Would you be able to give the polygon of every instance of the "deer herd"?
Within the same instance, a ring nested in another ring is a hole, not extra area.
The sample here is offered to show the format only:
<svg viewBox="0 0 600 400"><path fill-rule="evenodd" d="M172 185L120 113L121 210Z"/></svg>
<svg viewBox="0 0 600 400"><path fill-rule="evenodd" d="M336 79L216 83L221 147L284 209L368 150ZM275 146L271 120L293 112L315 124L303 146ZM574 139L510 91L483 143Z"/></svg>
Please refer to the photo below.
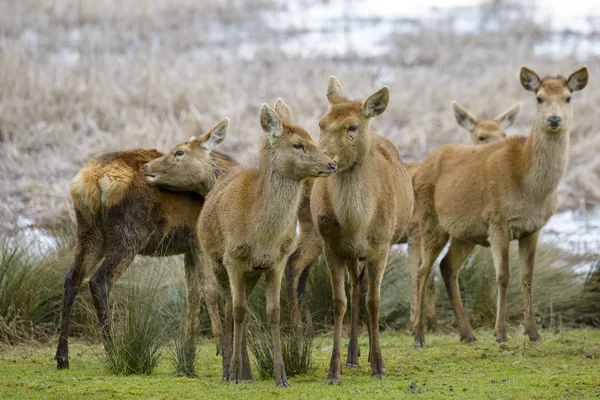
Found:
<svg viewBox="0 0 600 400"><path fill-rule="evenodd" d="M480 120L455 102L452 106L458 124L471 133L472 145L445 144L418 163L404 163L395 144L372 131L371 120L386 111L391 93L387 85L363 100L349 100L335 76L330 78L326 94L330 106L319 121L320 135L318 144L295 122L290 108L279 98L273 108L264 103L260 109L260 124L264 134L257 168L244 167L214 148L225 139L230 121L226 118L206 133L179 145L165 155L154 150L119 151L94 158L73 178L70 189L77 222L76 256L65 278L60 335L55 359L59 369L69 368L68 341L70 316L74 300L84 279L93 272L89 284L104 340L111 340L107 301L112 287L138 254L156 257L183 254L187 295L185 350L186 373L193 374L196 340L196 317L202 299L207 307L218 352L223 357L223 380L236 384L253 378L246 344L248 296L261 276L265 275L267 319L272 331L275 385L289 387L282 352L280 329L280 291L284 274L293 327L300 323L308 274L313 261L323 252L330 275L333 296L334 338L327 383L341 383L342 363L341 339L347 303L345 284L348 276L350 299L350 332L346 368L359 368L358 324L361 296L365 297L369 343L368 359L373 378L384 379L386 370L379 341L380 288L391 247L398 243L408 243L408 269L411 286L410 316L416 348L425 347L425 302L430 327L437 326L433 296L433 264L448 243L450 245L439 266L463 342L475 340L460 294L457 274L477 244L491 248L498 287L495 332L497 343L506 343L506 296L509 279L508 251L511 240L518 240L525 333L533 341L540 341L532 305L532 280L535 254L540 230L557 209L557 188L567 168L572 107L571 95L588 85L588 67L578 69L568 77L539 77L535 71L523 66L520 71L521 86L536 95L537 111L528 137L507 137L505 131L518 119L520 104L490 120ZM223 299L225 318L221 319L218 302L219 293Z"/></svg>

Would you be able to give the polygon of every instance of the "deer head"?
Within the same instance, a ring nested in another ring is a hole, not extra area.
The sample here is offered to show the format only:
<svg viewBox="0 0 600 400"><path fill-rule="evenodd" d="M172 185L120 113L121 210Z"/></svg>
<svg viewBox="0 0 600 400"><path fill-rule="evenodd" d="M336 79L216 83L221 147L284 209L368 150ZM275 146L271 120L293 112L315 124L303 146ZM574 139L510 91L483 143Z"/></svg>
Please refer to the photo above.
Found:
<svg viewBox="0 0 600 400"><path fill-rule="evenodd" d="M228 129L229 119L225 118L209 131L203 135L197 138L193 136L186 142L178 145L166 154L149 162L141 167L149 185L159 186L173 190L181 190L196 191L206 196L216 179L211 151L224 140Z"/></svg>
<svg viewBox="0 0 600 400"><path fill-rule="evenodd" d="M319 126L321 131L319 145L322 150L336 162L341 170L345 170L361 162L369 151L373 134L369 127L371 119L380 115L384 112L389 102L389 88L385 86L370 96L364 101L348 101L344 95L341 85L337 79L332 76L329 81L327 95L330 105L328 112L320 119Z"/></svg>

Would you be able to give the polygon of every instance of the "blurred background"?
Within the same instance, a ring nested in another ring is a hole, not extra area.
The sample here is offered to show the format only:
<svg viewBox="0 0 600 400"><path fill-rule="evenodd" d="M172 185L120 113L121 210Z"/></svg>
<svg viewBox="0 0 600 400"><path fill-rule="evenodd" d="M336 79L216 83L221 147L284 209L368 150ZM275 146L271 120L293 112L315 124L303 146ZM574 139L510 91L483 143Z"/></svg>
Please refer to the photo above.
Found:
<svg viewBox="0 0 600 400"><path fill-rule="evenodd" d="M445 142L469 143L469 134L457 125L450 107L454 99L481 118L490 118L521 102L522 114L508 135L527 135L535 109L535 98L519 85L518 70L523 63L544 75L567 75L585 63L591 72L589 87L573 96L574 121L571 133L570 166L559 189L560 211L543 230L542 239L547 252L538 258L536 275L547 274L547 283L535 292L549 299L537 301L542 320L556 317L556 298L569 294L562 313L572 312L570 321L581 320L582 309L574 309L590 279L600 280L599 266L600 240L600 137L597 108L600 103L600 2L579 0L512 1L426 0L415 2L364 0L0 0L0 232L7 240L17 237L24 249L33 249L44 256L62 254L52 269L61 277L70 262L74 216L68 192L70 180L88 159L110 151L138 148L155 148L164 152L188 138L185 119L196 118L205 130L227 115L231 120L230 131L221 149L247 164L255 163L262 133L258 123L258 106L283 98L294 112L297 122L318 139L317 120L328 109L325 92L329 75L337 76L349 97L361 100L384 85L390 85L391 101L387 111L371 125L378 133L394 141L406 161L420 160ZM395 252L398 268L389 268L384 293L384 322L404 327L408 299L403 247ZM480 271L489 280L463 272L465 282L472 278L485 301L465 300L472 313L476 303L491 307L479 321L485 323L494 311L494 274L487 251ZM515 305L512 316L519 319L518 283L513 283ZM327 300L327 275L325 271L323 287L310 286ZM437 298L440 308L448 304L442 287ZM331 312L322 301L324 315Z"/></svg>

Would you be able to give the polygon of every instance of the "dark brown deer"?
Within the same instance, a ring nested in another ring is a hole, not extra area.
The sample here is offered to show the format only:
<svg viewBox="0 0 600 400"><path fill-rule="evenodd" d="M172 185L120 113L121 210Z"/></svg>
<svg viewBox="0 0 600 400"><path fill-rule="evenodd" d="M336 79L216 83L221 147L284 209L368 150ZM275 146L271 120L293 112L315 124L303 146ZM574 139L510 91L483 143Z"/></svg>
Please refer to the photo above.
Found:
<svg viewBox="0 0 600 400"><path fill-rule="evenodd" d="M201 270L195 225L204 202L203 196L217 177L237 163L228 156L211 150L225 138L229 121L225 119L199 139L193 139L166 155L154 150L135 150L110 153L93 159L72 179L70 192L73 200L77 222L76 250L74 262L65 277L60 335L55 359L58 369L69 368L68 340L71 309L81 284L103 258L104 260L89 282L96 310L105 340L109 340L110 332L107 310L110 289L132 262L136 254L158 257L184 254L188 310L186 326L186 358L189 365L187 373L193 374L193 363L195 347L195 321L201 294L200 287ZM147 181L160 184L163 171L152 171L153 160L160 159L176 163L191 157L195 160L192 170L200 193L190 192L176 193L148 185ZM214 302L208 308L211 314L216 306Z"/></svg>
<svg viewBox="0 0 600 400"><path fill-rule="evenodd" d="M206 200L205 206L198 223L198 236L206 261L205 276L217 282L226 299L226 306L232 314L234 325L232 350L228 351L229 339L224 340L227 344L224 354L224 378L233 384L252 377L245 367L247 356L245 345L246 319L248 308L247 297L259 277L264 274L266 279L267 316L272 329L274 356L274 373L277 387L289 387L281 350L280 329L280 291L285 262L294 249L296 238L296 217L303 190L303 181L308 178L329 176L337 170L336 164L318 149L306 131L293 123L290 109L278 98L275 111L265 104L260 109L260 123L266 135L260 154L260 165L258 169L249 168L232 171L218 181Z"/></svg>
<svg viewBox="0 0 600 400"><path fill-rule="evenodd" d="M330 107L319 123L321 130L319 147L338 164L339 172L328 179L315 181L310 200L313 222L323 240L325 256L330 273L333 294L334 328L334 343L327 383L341 383L341 339L343 319L346 310L345 275L347 270L351 286L351 334L346 367L357 368L359 348L357 339L358 309L360 298L360 277L363 273L368 286L366 296L366 306L369 316L369 357L373 378L385 378L385 369L379 342L379 321L380 287L391 245L399 241L408 227L413 211L413 196L410 176L399 160L398 151L391 152L388 143L378 138L370 127L371 120L385 111L389 101L389 89L384 87L363 101L350 101L345 98L341 85L335 78L331 76L327 93ZM364 269L358 264L364 260Z"/></svg>
<svg viewBox="0 0 600 400"><path fill-rule="evenodd" d="M497 278L498 294L495 334L498 343L506 342L506 294L509 278L508 252L510 240L518 240L521 269L521 280L526 333L532 341L540 341L532 305L532 282L535 253L540 230L557 209L557 187L566 170L568 162L569 130L572 118L571 99L573 92L581 90L587 85L589 73L587 67L582 67L566 79L562 77L540 79L535 72L523 66L520 72L521 84L526 90L534 92L537 103L537 112L530 134L526 137L514 137L484 146L445 145L428 156L414 178L416 209L420 229L422 249L418 278L419 285L416 317L414 323L415 347L424 347L423 309L426 285L433 263L450 239L450 248L440 268L457 320L461 338L467 342L475 339L461 300L458 283L458 271L476 245L491 246Z"/></svg>

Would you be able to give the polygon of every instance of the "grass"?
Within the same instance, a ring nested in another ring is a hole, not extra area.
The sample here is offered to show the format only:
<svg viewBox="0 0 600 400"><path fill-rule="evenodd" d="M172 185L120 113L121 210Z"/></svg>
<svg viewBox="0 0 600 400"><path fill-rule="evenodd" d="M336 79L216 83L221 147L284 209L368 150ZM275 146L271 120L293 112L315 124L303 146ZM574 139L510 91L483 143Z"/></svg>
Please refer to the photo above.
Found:
<svg viewBox="0 0 600 400"><path fill-rule="evenodd" d="M428 349L413 350L411 336L394 332L383 333L382 338L383 354L387 369L387 379L382 381L371 380L365 356L361 357L359 371L343 370L343 385L329 386L325 384L330 354L330 335L315 339L314 361L315 369L311 374L290 378L291 388L287 390L276 389L273 380L260 380L235 386L221 382L221 359L214 355L214 345L209 341L204 341L198 348L198 378L186 378L174 377L167 355L160 361L152 375L120 376L111 375L94 355L88 345L77 342L73 344L71 370L57 371L52 360L54 350L53 346L0 346L0 398L29 399L59 399L84 396L91 399L118 398L240 398L251 399L270 398L289 399L394 398L407 398L422 392L425 398L446 398L451 396L465 398L526 398L530 399L567 398L588 398L600 395L600 382L597 378L600 371L600 331L591 329L566 330L559 335L543 331L543 344L531 344L514 328L509 333L509 345L496 346L491 330L476 330L478 341L468 345L459 343L456 335L429 335ZM360 344L365 355L367 347L367 337L361 337Z"/></svg>

